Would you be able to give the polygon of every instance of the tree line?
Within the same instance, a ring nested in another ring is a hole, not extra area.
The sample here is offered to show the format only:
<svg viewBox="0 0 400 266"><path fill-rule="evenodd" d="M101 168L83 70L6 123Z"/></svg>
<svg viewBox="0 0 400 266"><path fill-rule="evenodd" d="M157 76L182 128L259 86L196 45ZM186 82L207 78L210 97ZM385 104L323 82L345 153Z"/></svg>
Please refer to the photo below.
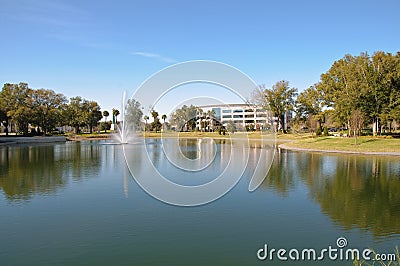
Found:
<svg viewBox="0 0 400 266"><path fill-rule="evenodd" d="M394 122L400 123L400 52L394 54L378 51L371 56L366 53L362 53L358 56L346 55L341 59L334 62L328 71L322 74L320 80L315 84L299 93L298 89L289 86L289 82L284 80L276 82L270 89L260 85L249 99L249 104L259 106L270 111L275 119L276 130L285 132L288 127L287 122L291 120L290 127L294 130L304 127L315 133L327 132L328 126L333 126L347 129L357 137L362 128L369 125L374 135L378 134L386 128L391 131ZM12 84L6 83L0 93L0 120L7 129L10 122L16 124L19 132L27 134L29 125L39 126L45 135L57 126L68 125L75 128L75 132L79 132L81 127L88 127L90 133L103 117L107 118L110 114L106 111L102 112L97 102L84 99L78 96L68 100L64 95L47 89L30 89L26 83ZM157 131L174 127L178 130L196 130L196 113L200 110L195 106L183 106L170 115L169 123L165 121L168 116L162 115L163 124L161 124L158 112L154 110L149 111L154 121L148 125L149 115L143 116L142 108L139 102L134 99L129 99L125 111L125 119L138 129ZM118 109L112 109L113 123L117 123ZM202 122L207 129L206 121Z"/></svg>
<svg viewBox="0 0 400 266"><path fill-rule="evenodd" d="M6 136L8 133L10 124L14 132L20 133L24 135L35 135L52 133L58 127L69 126L74 128L75 133L80 133L83 127L87 128L91 134L96 126L97 128L101 120L104 116L105 120L100 124L102 130L110 129L111 122L106 119L111 114L107 111L101 111L100 105L95 101L87 100L79 96L73 97L68 100L64 95L49 89L33 89L29 87L27 83L22 82L18 84L5 83L0 93L0 121L5 128ZM151 114L153 118L153 122L147 126L148 115L143 117L142 107L140 103L134 99L129 99L124 110L125 120L136 129L141 130L144 124L141 119L146 119L145 130L149 130L160 131L162 126L167 125L166 120L167 116L164 113L161 117L164 123L161 124L158 112L152 110ZM112 117L112 123L117 124L121 122L117 119L120 114L119 110L114 108L111 113Z"/></svg>
<svg viewBox="0 0 400 266"><path fill-rule="evenodd" d="M291 88L288 81L279 81L269 89L262 85L253 96L252 100L255 104L262 105L269 109L277 120L277 130L286 128L284 116L287 112L293 112L292 127L295 127L302 123L312 129L321 132L324 123L326 132L328 124L347 129L356 136L363 127L371 124L373 135L380 133L387 127L390 132L394 121L400 124L400 51L396 55L379 51L370 56L366 53L362 53L358 56L346 55L341 59L334 62L330 69L321 75L320 81L299 93L296 88Z"/></svg>
<svg viewBox="0 0 400 266"><path fill-rule="evenodd" d="M371 130L372 134L376 135L385 131L392 132L394 122L400 123L400 51L395 54L378 51L371 56L366 53L362 53L358 56L346 55L341 59L334 62L328 71L322 74L318 82L301 92L296 88L291 87L288 81L284 80L276 82L271 88L261 85L255 90L248 100L248 104L258 106L270 111L275 120L276 131L287 132L288 127L297 132L302 128L306 128L314 134L328 134L328 127L348 130L348 135L358 136L363 128ZM176 125L179 130L185 126L188 130L194 130L196 126L196 113L199 109L195 106L185 106L170 114L170 123Z"/></svg>
<svg viewBox="0 0 400 266"><path fill-rule="evenodd" d="M37 127L40 132L34 132L37 134L45 134L50 133L58 126L68 125L75 128L75 132L78 133L81 127L88 127L91 134L93 129L103 117L99 104L95 101L86 100L79 96L68 99L62 94L49 89L30 89L27 83L12 84L5 83L0 94L0 120L5 127L6 134L8 135L8 128L11 123L15 124L16 128L16 132L28 135L29 131L29 126L31 126L31 134Z"/></svg>
<svg viewBox="0 0 400 266"><path fill-rule="evenodd" d="M390 131L393 121L400 122L400 51L395 55L383 52L375 52L371 57L366 53L362 53L358 56L347 55L343 58L335 62L327 72L321 75L321 80L314 88L317 92L324 105L333 108L336 120L350 128L355 126L355 120L358 120L358 116L363 116L366 123L372 123L373 135L382 132L383 128L388 126Z"/></svg>

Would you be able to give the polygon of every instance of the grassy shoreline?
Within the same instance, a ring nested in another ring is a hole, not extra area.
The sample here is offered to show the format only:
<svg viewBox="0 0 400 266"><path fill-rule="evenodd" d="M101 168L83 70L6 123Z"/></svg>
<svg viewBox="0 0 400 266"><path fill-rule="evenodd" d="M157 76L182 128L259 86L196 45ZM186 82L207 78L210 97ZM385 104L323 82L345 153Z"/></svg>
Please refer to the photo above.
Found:
<svg viewBox="0 0 400 266"><path fill-rule="evenodd" d="M317 138L309 138L295 141L287 143L282 146L283 148L294 149L298 149L314 151L346 152L355 153L399 153L400 156L400 139L387 138L379 137L362 137L358 138L356 146L354 138L321 137Z"/></svg>
<svg viewBox="0 0 400 266"><path fill-rule="evenodd" d="M276 138L276 140L289 141L299 140L307 138L311 138L311 134L279 134L275 136L271 135L262 134L259 132L238 132L230 134L226 132L226 135L221 135L216 132L169 132L163 133L147 132L143 133L143 137L150 138L172 137L189 138L206 138L206 137L218 139L221 138L239 138L259 139L263 136L264 137L271 137L271 139Z"/></svg>
<svg viewBox="0 0 400 266"><path fill-rule="evenodd" d="M398 139L387 137L359 137L356 146L354 138L342 138L329 136L325 137L312 138L310 134L278 134L275 140L279 143L286 143L281 148L315 151L363 153L400 153L400 139ZM163 137L168 138L202 138L225 139L233 138L234 139L246 139L255 140L260 139L262 135L258 132L243 133L239 132L232 134L221 135L216 132L168 132L162 133L146 132L141 135L146 138L159 138ZM96 133L92 134L69 135L67 139L76 141L87 140L101 140L111 138L111 133L103 133L99 134Z"/></svg>

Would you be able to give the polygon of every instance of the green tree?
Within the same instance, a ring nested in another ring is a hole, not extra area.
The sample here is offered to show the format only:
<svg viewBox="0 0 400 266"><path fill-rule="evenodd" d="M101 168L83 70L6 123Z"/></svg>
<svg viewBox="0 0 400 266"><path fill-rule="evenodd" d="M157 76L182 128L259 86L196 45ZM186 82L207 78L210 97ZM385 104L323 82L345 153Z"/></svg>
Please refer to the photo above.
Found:
<svg viewBox="0 0 400 266"><path fill-rule="evenodd" d="M80 127L84 126L85 125L87 120L86 115L87 112L84 111L85 107L85 101L80 97L79 96L71 98L66 110L67 124L75 128L75 132L77 135L80 131Z"/></svg>
<svg viewBox="0 0 400 266"><path fill-rule="evenodd" d="M154 110L151 111L151 116L153 117L153 121L157 119L158 119L159 114L157 114L159 113Z"/></svg>
<svg viewBox="0 0 400 266"><path fill-rule="evenodd" d="M284 133L286 133L285 128L286 128L285 121L284 117L286 113L293 110L296 94L297 96L297 88L289 88L289 81L282 80L273 85L272 89L264 89L264 105L267 105L271 111L273 115L277 120L276 130L278 131L279 127L281 128Z"/></svg>
<svg viewBox="0 0 400 266"><path fill-rule="evenodd" d="M105 110L104 112L103 110L103 115L105 119L104 122L108 121L107 120L108 115L109 117L109 112Z"/></svg>
<svg viewBox="0 0 400 266"><path fill-rule="evenodd" d="M360 132L363 127L364 123L365 120L364 115L359 109L356 109L352 114L351 116L350 125L353 131L353 135L355 139L355 145L357 145L357 136L360 135Z"/></svg>
<svg viewBox="0 0 400 266"><path fill-rule="evenodd" d="M99 110L101 109L97 102L93 101L84 101L84 110L86 119L85 124L89 126L89 130L91 134L93 131L93 127L97 126L99 122L102 118L102 112Z"/></svg>
<svg viewBox="0 0 400 266"><path fill-rule="evenodd" d="M4 125L5 129L6 135L8 135L8 118L7 113L3 110L0 109L0 123L2 123Z"/></svg>
<svg viewBox="0 0 400 266"><path fill-rule="evenodd" d="M324 104L321 93L317 88L316 85L315 85L308 88L299 94L297 98L295 104L296 108L296 115L302 120L307 120L308 116L313 115L317 115L321 113L322 112L322 108Z"/></svg>
<svg viewBox="0 0 400 266"><path fill-rule="evenodd" d="M363 72L364 81L368 89L365 99L368 104L368 108L366 114L373 120L374 124L373 130L375 134L381 131L379 128L379 123L385 124L393 119L390 115L392 109L399 105L398 93L399 89L399 78L398 74L400 65L398 60L389 53L377 52L370 58L367 70Z"/></svg>
<svg viewBox="0 0 400 266"><path fill-rule="evenodd" d="M145 132L147 128L147 121L149 120L149 116L146 115L143 117L145 121Z"/></svg>
<svg viewBox="0 0 400 266"><path fill-rule="evenodd" d="M229 121L226 126L227 131L231 133L232 134L236 131L235 124L234 125L233 121Z"/></svg>
<svg viewBox="0 0 400 266"><path fill-rule="evenodd" d="M316 117L313 115L309 115L307 119L306 123L313 138L314 138L314 132L316 136L318 136L317 132L318 126L318 117Z"/></svg>
<svg viewBox="0 0 400 266"><path fill-rule="evenodd" d="M0 91L0 115L1 121L5 127L5 130L7 137L9 133L8 130L9 123L11 120L10 111L13 110L14 96L15 84L11 84L7 83L3 86L1 93Z"/></svg>
<svg viewBox="0 0 400 266"><path fill-rule="evenodd" d="M35 90L28 87L28 84L24 83L17 84L5 84L0 95L0 109L5 112L3 123L8 126L10 120L16 123L20 132L28 134L29 124L40 126L44 134L55 127L57 125L61 125L64 123L63 116L65 109L67 100L63 94L56 93L52 90L41 89Z"/></svg>
<svg viewBox="0 0 400 266"><path fill-rule="evenodd" d="M104 112L103 110L103 115L105 119L104 122L104 128L106 134L107 131L107 117L109 116L109 112L105 110Z"/></svg>
<svg viewBox="0 0 400 266"><path fill-rule="evenodd" d="M34 120L34 115L32 111L32 98L33 90L29 88L27 83L11 84L8 83L4 85L1 94L2 110L6 112L6 117L16 123L18 128L18 131L24 134L28 134L29 123Z"/></svg>
<svg viewBox="0 0 400 266"><path fill-rule="evenodd" d="M391 114L390 114L393 119L398 123L396 124L400 124L400 106L396 106L398 107L392 109L391 112Z"/></svg>
<svg viewBox="0 0 400 266"><path fill-rule="evenodd" d="M324 120L324 115L322 109L324 105L324 101L323 101L321 92L317 89L316 85L315 85L308 88L299 94L297 98L295 103L296 119L303 122L310 122L309 117L311 116L313 120L317 120L317 126L316 130L322 130L322 123Z"/></svg>
<svg viewBox="0 0 400 266"><path fill-rule="evenodd" d="M209 132L210 132L214 131L214 127L215 111L213 110L208 110L206 114L208 125L207 126Z"/></svg>
<svg viewBox="0 0 400 266"><path fill-rule="evenodd" d="M126 115L125 116L125 120L135 128L133 129L140 129L140 125L143 114L142 110L141 105L139 102L134 99L129 99L126 106L126 112L125 110Z"/></svg>
<svg viewBox="0 0 400 266"><path fill-rule="evenodd" d="M167 116L166 114L163 114L161 117L163 121L163 127L165 131L165 124Z"/></svg>
<svg viewBox="0 0 400 266"><path fill-rule="evenodd" d="M358 108L366 117L368 122L372 122L374 136L380 131L379 126L380 122L389 122L393 121L393 110L400 105L399 95L400 85L400 76L399 72L400 66L400 56L382 52L377 52L371 57L366 53L362 53L358 56L345 55L345 57L335 62L327 72L321 75L321 80L318 86L323 93L324 98L328 104L334 108L336 116L341 123L347 125L350 129L350 120L353 112Z"/></svg>
<svg viewBox="0 0 400 266"><path fill-rule="evenodd" d="M120 113L119 110L113 108L112 110L113 120L113 124L117 124L118 123L117 118Z"/></svg>
<svg viewBox="0 0 400 266"><path fill-rule="evenodd" d="M355 109L360 108L361 97L366 89L360 85L359 68L357 65L361 66L365 58L357 61L356 58L350 55L346 55L344 58L334 62L331 68L325 73L321 75L321 81L318 85L318 87L321 91L324 98L325 103L329 106L334 108L337 120L343 125L345 124L349 128L351 114Z"/></svg>
<svg viewBox="0 0 400 266"><path fill-rule="evenodd" d="M395 66L396 71L392 71L392 77L390 77L392 81L391 84L393 87L391 91L389 106L389 113L390 117L392 120L396 120L399 125L400 123L400 52L396 52L398 53L393 57L393 59Z"/></svg>
<svg viewBox="0 0 400 266"><path fill-rule="evenodd" d="M167 117L167 116L168 115L164 114L160 117L162 118L164 123L165 123L165 121Z"/></svg>
<svg viewBox="0 0 400 266"><path fill-rule="evenodd" d="M32 122L34 122L42 128L43 134L45 134L53 129L58 125L62 125L63 120L62 115L66 107L67 99L64 95L57 93L56 94L53 90L39 89L33 91L30 106L32 107L32 111L35 116Z"/></svg>
<svg viewBox="0 0 400 266"><path fill-rule="evenodd" d="M193 105L187 106L188 105L183 105L182 107L174 111L170 116L170 123L176 127L177 131L182 131L186 125L186 129L194 130L196 126L196 115L198 111L202 113L201 109L200 109Z"/></svg>
<svg viewBox="0 0 400 266"><path fill-rule="evenodd" d="M151 111L151 116L153 117L153 121L151 125L151 129L157 132L161 130L161 126L162 126L159 120L158 116L159 116L158 112L157 112L154 110Z"/></svg>

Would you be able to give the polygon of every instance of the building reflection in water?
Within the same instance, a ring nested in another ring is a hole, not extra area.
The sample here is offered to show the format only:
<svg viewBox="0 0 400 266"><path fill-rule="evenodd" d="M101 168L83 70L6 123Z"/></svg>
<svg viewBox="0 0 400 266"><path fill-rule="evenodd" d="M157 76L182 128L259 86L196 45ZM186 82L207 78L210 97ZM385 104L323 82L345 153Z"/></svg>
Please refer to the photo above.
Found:
<svg viewBox="0 0 400 266"><path fill-rule="evenodd" d="M266 162L273 156L275 147L252 140L249 146L240 141L201 139L182 139L162 141L158 139L148 139L145 145L127 145L123 147L128 154L129 166L134 167L139 176L146 176L147 169L142 168L144 156L149 156L159 172L173 182L185 185L195 185L207 183L219 176L229 164L240 165L248 158L248 163L242 178L249 184L253 179L264 180L257 191L264 193L275 193L281 197L289 197L291 191L298 189L300 184L306 188L309 198L319 204L323 213L339 226L345 229L359 228L373 232L377 236L400 234L400 162L397 157L388 157L290 152L284 150L276 153L270 169L269 164L259 160L261 151L266 151ZM101 171L123 166L123 194L128 198L130 174L124 163L122 148L111 145L102 145L86 143L69 143L52 145L25 145L0 148L0 189L9 201L26 201L36 194L54 194L61 188L66 187L70 181L75 182L85 178L98 176ZM176 164L169 162L167 157L174 158ZM269 169L267 176L263 176L259 173L265 173ZM190 171L190 169L200 169L200 171ZM235 169L240 172L244 169Z"/></svg>

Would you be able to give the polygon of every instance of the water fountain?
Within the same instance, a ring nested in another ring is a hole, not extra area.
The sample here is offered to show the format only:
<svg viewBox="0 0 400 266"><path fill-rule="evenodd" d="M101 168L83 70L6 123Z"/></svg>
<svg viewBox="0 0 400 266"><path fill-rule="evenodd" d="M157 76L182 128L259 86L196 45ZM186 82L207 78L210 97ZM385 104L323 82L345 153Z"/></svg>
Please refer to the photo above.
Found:
<svg viewBox="0 0 400 266"><path fill-rule="evenodd" d="M126 97L126 91L124 91L123 94L122 100L121 119L120 123L115 125L117 133L112 134L112 139L118 143L119 144L128 144L128 141L132 140L133 136L131 133L132 128L129 127L129 122L125 120L125 115L126 109L125 111Z"/></svg>

